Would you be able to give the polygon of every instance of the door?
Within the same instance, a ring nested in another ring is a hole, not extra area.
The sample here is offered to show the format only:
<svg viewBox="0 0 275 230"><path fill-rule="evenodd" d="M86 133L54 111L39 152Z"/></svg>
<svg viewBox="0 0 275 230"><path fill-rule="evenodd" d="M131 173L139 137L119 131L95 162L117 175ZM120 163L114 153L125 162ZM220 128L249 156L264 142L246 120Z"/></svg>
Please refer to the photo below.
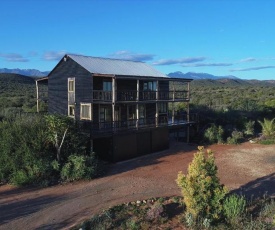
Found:
<svg viewBox="0 0 275 230"><path fill-rule="evenodd" d="M107 106L101 105L99 111L99 116L100 128L111 128L112 126L112 108L111 106Z"/></svg>
<svg viewBox="0 0 275 230"><path fill-rule="evenodd" d="M75 78L68 78L68 116L75 118Z"/></svg>

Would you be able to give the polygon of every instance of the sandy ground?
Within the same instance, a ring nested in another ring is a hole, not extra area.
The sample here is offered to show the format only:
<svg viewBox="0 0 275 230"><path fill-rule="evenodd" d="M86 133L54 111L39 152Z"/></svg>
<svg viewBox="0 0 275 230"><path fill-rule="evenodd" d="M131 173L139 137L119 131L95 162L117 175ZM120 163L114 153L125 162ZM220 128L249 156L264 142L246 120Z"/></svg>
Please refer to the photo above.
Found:
<svg viewBox="0 0 275 230"><path fill-rule="evenodd" d="M0 229L66 229L90 217L91 215L109 207L120 203L162 196L180 195L180 191L175 182L175 180L179 171L187 172L188 164L192 161L193 155L197 149L197 145L190 145L179 142L173 142L168 150L146 156L125 162L117 163L112 165L105 176L88 182L80 182L41 189L37 188L16 188L8 185L0 186ZM236 146L230 145L215 145L206 147L214 151L221 181L224 184L231 190L248 195L260 196L264 194L275 196L275 145L265 146L255 144L246 143Z"/></svg>

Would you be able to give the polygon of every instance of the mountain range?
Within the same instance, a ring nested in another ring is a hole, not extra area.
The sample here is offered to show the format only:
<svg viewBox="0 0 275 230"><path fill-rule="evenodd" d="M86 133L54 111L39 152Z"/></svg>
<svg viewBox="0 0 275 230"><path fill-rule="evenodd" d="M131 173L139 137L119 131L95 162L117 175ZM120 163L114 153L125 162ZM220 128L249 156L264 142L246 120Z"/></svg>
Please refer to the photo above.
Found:
<svg viewBox="0 0 275 230"><path fill-rule="evenodd" d="M42 72L36 69L21 69L15 68L17 69L12 69L2 68L1 70L0 68L0 73L10 73L23 75L33 77L40 77L47 76L50 71L44 71Z"/></svg>
<svg viewBox="0 0 275 230"><path fill-rule="evenodd" d="M210 79L214 80L221 79L240 79L236 77L231 75L225 76L215 76L210 74L204 73L197 73L191 72L185 73L185 74L179 71L175 72L173 72L168 74L169 77L182 78L192 79L196 80L203 79Z"/></svg>
<svg viewBox="0 0 275 230"><path fill-rule="evenodd" d="M168 77L182 78L198 80L226 80L224 79L233 80L237 80L241 81L243 80L232 75L222 76L217 76L205 73L199 73L191 72L183 73L179 71L175 72L172 72L166 75L170 76ZM42 77L46 76L51 72L49 71L42 71L35 69L23 69L15 68L17 69L0 68L0 73L6 73L17 74L32 77ZM248 81L252 84L256 84L261 80L250 80ZM264 82L274 84L275 80L263 80Z"/></svg>

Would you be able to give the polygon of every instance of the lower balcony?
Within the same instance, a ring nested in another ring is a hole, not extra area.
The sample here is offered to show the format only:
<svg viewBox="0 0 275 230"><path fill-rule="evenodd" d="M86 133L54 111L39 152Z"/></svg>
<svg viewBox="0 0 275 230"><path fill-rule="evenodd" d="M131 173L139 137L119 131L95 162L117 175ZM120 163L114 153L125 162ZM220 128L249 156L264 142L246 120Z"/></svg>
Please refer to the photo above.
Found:
<svg viewBox="0 0 275 230"><path fill-rule="evenodd" d="M92 137L96 138L97 137L107 136L111 136L115 134L122 133L133 132L144 129L149 129L161 127L167 127L170 129L179 128L188 125L197 123L197 114L190 114L188 121L186 113L185 115L177 116L173 117L168 115L164 116L160 116L158 119L154 118L133 119L129 120L122 121L106 122L81 122L81 126L82 130L86 132L90 132Z"/></svg>

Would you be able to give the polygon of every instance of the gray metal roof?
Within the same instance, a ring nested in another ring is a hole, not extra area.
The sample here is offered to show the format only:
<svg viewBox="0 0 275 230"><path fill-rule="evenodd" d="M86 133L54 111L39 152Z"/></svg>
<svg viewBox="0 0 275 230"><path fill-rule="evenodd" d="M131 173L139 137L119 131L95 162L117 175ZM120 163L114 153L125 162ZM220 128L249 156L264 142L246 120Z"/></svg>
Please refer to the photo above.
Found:
<svg viewBox="0 0 275 230"><path fill-rule="evenodd" d="M168 76L158 71L152 67L145 63L141 62L132 61L115 59L105 58L94 57L78 55L68 54L67 56L74 60L76 62L84 68L91 73L98 74L109 74L116 75L133 76L156 77L170 78Z"/></svg>

